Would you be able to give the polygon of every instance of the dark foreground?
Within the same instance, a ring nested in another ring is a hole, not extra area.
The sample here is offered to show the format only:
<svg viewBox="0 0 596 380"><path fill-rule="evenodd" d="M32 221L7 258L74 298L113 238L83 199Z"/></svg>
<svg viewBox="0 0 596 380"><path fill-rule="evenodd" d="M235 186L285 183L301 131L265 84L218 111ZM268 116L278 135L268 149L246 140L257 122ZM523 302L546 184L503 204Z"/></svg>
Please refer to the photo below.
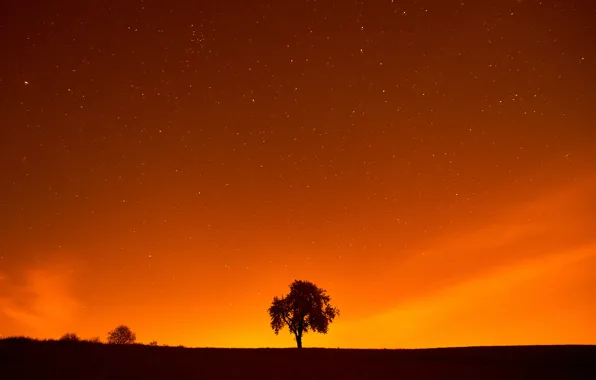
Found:
<svg viewBox="0 0 596 380"><path fill-rule="evenodd" d="M0 340L0 379L206 379L385 379L596 379L596 346L562 346L455 348L420 350L283 349L198 349L171 347L154 347L138 345L122 346L81 342L33 341L18 339Z"/></svg>

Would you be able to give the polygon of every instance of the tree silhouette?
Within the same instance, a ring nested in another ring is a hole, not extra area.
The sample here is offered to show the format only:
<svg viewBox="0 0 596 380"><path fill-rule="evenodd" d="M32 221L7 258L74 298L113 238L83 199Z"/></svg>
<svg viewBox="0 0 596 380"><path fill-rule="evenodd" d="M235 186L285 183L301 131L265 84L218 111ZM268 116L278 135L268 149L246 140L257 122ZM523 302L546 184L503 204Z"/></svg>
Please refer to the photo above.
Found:
<svg viewBox="0 0 596 380"><path fill-rule="evenodd" d="M120 325L113 330L108 333L107 342L111 344L133 344L136 340L136 334L128 327L124 325Z"/></svg>
<svg viewBox="0 0 596 380"><path fill-rule="evenodd" d="M278 297L274 297L272 304L268 310L271 320L271 326L276 335L287 325L291 333L294 334L298 348L302 348L302 335L310 331L326 334L330 324L339 313L339 310L330 305L330 299L325 290L308 281L295 280L290 286L290 293L286 296Z"/></svg>
<svg viewBox="0 0 596 380"><path fill-rule="evenodd" d="M81 340L79 336L75 333L66 333L58 340L63 341L69 341L78 342Z"/></svg>

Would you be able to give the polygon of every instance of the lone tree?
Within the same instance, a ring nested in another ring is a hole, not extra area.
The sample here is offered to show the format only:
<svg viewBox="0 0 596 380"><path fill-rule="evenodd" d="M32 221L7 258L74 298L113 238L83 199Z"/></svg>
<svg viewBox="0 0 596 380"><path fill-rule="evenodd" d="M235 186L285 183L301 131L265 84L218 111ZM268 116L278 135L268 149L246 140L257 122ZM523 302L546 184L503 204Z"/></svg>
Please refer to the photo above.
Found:
<svg viewBox="0 0 596 380"><path fill-rule="evenodd" d="M128 327L124 325L120 325L113 330L108 333L107 342L111 344L133 344L136 340L136 334Z"/></svg>
<svg viewBox="0 0 596 380"><path fill-rule="evenodd" d="M339 310L330 305L330 299L325 290L308 281L295 280L290 286L290 293L286 296L279 297L274 297L272 304L268 310L271 320L271 326L276 335L287 325L291 333L294 334L298 348L302 348L302 334L311 331L326 334L330 324L339 313Z"/></svg>

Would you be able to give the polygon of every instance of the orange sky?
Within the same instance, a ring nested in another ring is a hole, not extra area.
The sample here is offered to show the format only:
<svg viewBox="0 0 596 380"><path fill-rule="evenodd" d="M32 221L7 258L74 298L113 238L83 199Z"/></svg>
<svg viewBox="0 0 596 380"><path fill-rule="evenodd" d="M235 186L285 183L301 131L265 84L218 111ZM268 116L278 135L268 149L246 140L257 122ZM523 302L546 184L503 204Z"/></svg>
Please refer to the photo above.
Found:
<svg viewBox="0 0 596 380"><path fill-rule="evenodd" d="M300 265L285 273L271 274L265 279L240 280L230 284L228 279L188 279L183 287L198 288L206 281L214 290L199 291L205 298L194 297L191 291L179 293L175 288L157 293L150 299L145 298L146 291L131 278L128 290L105 280L106 293L122 292L119 302L97 300L105 305L99 313L91 313L83 300L78 298L75 278L67 261L59 259L48 267L26 269L22 284L13 287L0 301L1 310L14 327L2 333L20 332L42 337L55 337L65 331L76 331L83 336L96 336L119 322L125 322L134 327L141 341L157 340L164 343L192 346L253 347L280 347L293 345L289 333L277 337L269 330L266 309L273 294L281 294L293 277L313 279L328 290L343 313L327 336L307 336L308 345L328 347L427 347L468 345L593 343L596 337L591 328L596 312L592 296L595 288L596 250L594 214L589 212L596 196L596 188L593 179L572 181L495 214L492 222L436 238L410 250L404 257L391 257L389 248L386 263L372 273L361 272L353 278L343 275L340 263L321 263L317 265ZM30 303L20 304L22 299L31 299ZM227 299L217 299L224 293Z"/></svg>
<svg viewBox="0 0 596 380"><path fill-rule="evenodd" d="M326 289L341 313L326 335L306 335L304 346L385 348L522 344L596 344L596 185L594 60L596 40L585 15L596 10L584 2L487 1L475 3L423 1L385 2L365 7L358 2L238 1L175 3L165 10L152 1L142 3L109 1L87 6L65 0L26 11L8 6L0 21L9 57L0 63L0 173L0 334L55 338L66 332L105 339L108 330L124 322L136 332L140 341L174 345L230 347L285 347L295 345L289 332L273 335L266 311L274 295L282 295L294 279L309 280Z"/></svg>

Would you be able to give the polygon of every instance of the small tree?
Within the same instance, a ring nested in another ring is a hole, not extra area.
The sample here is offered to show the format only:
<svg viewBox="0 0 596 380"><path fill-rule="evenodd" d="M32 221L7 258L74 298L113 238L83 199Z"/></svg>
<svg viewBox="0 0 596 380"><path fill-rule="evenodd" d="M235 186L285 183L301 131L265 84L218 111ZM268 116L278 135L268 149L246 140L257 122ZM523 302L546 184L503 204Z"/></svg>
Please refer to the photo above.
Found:
<svg viewBox="0 0 596 380"><path fill-rule="evenodd" d="M287 296L279 298L274 296L272 304L268 310L271 320L271 326L275 333L277 335L284 326L288 326L289 330L295 337L298 349L302 347L302 335L310 331L326 334L328 331L329 325L339 313L339 310L330 305L330 299L325 290L308 281L303 281L295 280L290 286L290 292Z"/></svg>
<svg viewBox="0 0 596 380"><path fill-rule="evenodd" d="M81 340L79 336L75 333L66 333L58 340L63 341L79 342Z"/></svg>
<svg viewBox="0 0 596 380"><path fill-rule="evenodd" d="M136 340L136 334L128 327L124 325L120 325L113 330L108 333L107 342L111 344L133 344Z"/></svg>

